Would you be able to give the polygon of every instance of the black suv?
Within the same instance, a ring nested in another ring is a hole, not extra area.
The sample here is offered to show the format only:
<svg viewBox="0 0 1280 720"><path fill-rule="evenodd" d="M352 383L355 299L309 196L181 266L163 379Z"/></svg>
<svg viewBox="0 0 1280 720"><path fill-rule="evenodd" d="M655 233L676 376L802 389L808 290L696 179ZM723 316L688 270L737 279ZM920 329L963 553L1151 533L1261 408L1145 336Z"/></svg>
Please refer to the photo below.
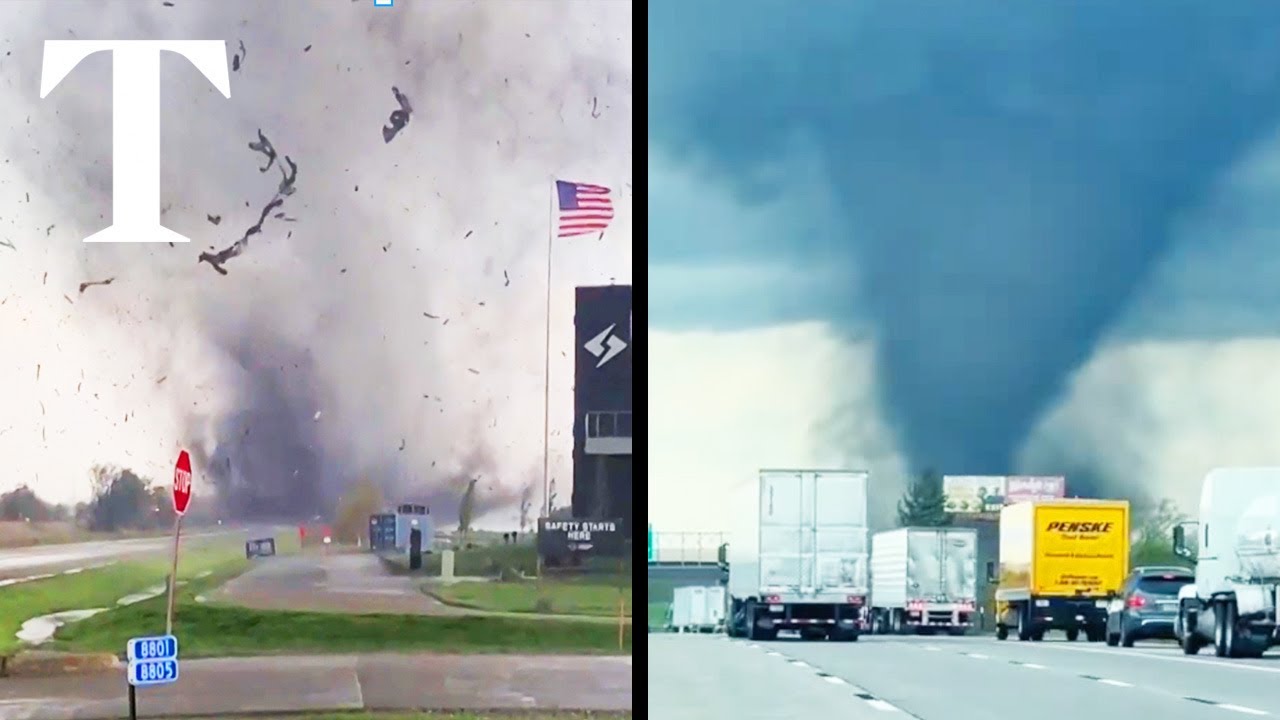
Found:
<svg viewBox="0 0 1280 720"><path fill-rule="evenodd" d="M1122 587L1120 596L1109 609L1106 627L1106 642L1110 646L1132 647L1137 639L1175 639L1174 622L1178 613L1178 593L1180 588L1195 581L1193 571L1180 567L1138 567L1131 572Z"/></svg>

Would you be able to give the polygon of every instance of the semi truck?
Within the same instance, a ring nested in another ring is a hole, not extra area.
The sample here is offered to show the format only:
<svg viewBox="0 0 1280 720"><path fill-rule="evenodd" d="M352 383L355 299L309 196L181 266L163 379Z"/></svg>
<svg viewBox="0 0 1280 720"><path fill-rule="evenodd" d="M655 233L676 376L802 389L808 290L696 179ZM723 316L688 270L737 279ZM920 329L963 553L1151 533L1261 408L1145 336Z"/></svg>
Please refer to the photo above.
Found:
<svg viewBox="0 0 1280 720"><path fill-rule="evenodd" d="M954 635L962 635L973 623L977 602L977 531L973 529L908 527L876 533L872 538L870 573L871 624L873 632L901 634L915 632L927 634L941 630Z"/></svg>
<svg viewBox="0 0 1280 720"><path fill-rule="evenodd" d="M1110 601L1118 595L1128 573L1130 544L1130 509L1127 500L1035 500L1007 506L1001 510L999 533L999 578L995 594L997 639L1005 640L1013 630L1020 640L1040 641L1047 630L1064 630L1069 641L1075 641L1083 630L1090 643L1104 640Z"/></svg>
<svg viewBox="0 0 1280 720"><path fill-rule="evenodd" d="M1280 467L1218 468L1207 474L1201 489L1198 520L1174 527L1173 549L1179 556L1195 561L1195 581L1180 588L1174 632L1185 654L1193 655L1210 645L1218 657L1258 657L1277 642L1277 594L1280 590Z"/></svg>
<svg viewBox="0 0 1280 720"><path fill-rule="evenodd" d="M729 636L765 640L775 639L780 631L799 631L803 638L855 642L866 627L868 586L867 472L843 470L760 470L757 480L740 486L731 501L733 525L726 553L728 564L728 587L725 631Z"/></svg>

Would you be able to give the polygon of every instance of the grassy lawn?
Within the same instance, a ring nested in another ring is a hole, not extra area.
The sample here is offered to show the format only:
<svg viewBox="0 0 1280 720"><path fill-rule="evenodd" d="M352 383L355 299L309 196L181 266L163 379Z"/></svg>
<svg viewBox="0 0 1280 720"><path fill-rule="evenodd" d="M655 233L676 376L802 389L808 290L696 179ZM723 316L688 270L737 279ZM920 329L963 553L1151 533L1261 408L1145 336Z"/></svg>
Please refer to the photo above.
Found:
<svg viewBox="0 0 1280 720"><path fill-rule="evenodd" d="M171 560L161 554L141 560L123 561L106 567L0 588L0 653L10 652L22 646L15 636L24 621L39 616L68 610L110 607L125 596L164 584ZM191 544L181 552L178 577L193 587L204 587L216 580L221 581L243 570L246 565L242 542L221 539ZM208 576L202 579L196 577L207 572Z"/></svg>
<svg viewBox="0 0 1280 720"><path fill-rule="evenodd" d="M625 578L621 591L617 582L610 582L606 579L583 578L571 581L558 580L498 582L462 582L432 586L430 592L444 602L464 607L497 612L530 613L618 617L620 598L624 603L624 615L631 617L631 578Z"/></svg>
<svg viewBox="0 0 1280 720"><path fill-rule="evenodd" d="M522 542L514 545L501 544L481 545L470 548L454 550L454 575L458 577L476 577L517 579L521 576L534 577L538 571L538 560L535 546L531 543ZM609 558L588 558L582 567L558 571L562 574L613 575L619 573L618 560ZM422 570L413 572L414 575L441 576L442 554L438 550L428 554L424 555ZM406 557L402 554L395 554L385 558L395 571L402 574L409 574ZM625 558L621 573L630 575L631 570L630 558Z"/></svg>
<svg viewBox="0 0 1280 720"><path fill-rule="evenodd" d="M183 592L174 618L174 632L180 639L183 657L196 657L331 652L419 651L501 653L630 653L631 642L629 629L625 636L623 649L619 650L617 628L601 623L495 617L382 615L351 615L331 613L257 610L195 603L189 592ZM123 652L128 638L160 631L164 626L165 605L162 597L104 613L60 628L51 648L80 651Z"/></svg>
<svg viewBox="0 0 1280 720"><path fill-rule="evenodd" d="M666 615L671 603L663 602L650 602L648 605L648 628L664 628L666 625Z"/></svg>

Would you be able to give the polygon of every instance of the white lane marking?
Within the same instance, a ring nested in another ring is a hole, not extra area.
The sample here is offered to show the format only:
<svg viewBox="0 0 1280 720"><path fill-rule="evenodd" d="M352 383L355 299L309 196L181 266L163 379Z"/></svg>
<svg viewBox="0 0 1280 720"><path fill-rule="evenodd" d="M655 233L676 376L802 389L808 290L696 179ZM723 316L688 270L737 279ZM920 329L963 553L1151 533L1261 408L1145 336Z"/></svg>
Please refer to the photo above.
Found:
<svg viewBox="0 0 1280 720"><path fill-rule="evenodd" d="M759 649L761 646L757 644L752 643L747 645L747 647L754 649Z"/></svg>
<svg viewBox="0 0 1280 720"><path fill-rule="evenodd" d="M848 684L843 679L838 677L832 676L825 676L823 679L829 683L839 685L843 685Z"/></svg>
<svg viewBox="0 0 1280 720"><path fill-rule="evenodd" d="M1218 704L1217 707L1224 709L1246 714L1260 716L1264 716L1270 714L1265 711L1238 705L1230 704Z"/></svg>
<svg viewBox="0 0 1280 720"><path fill-rule="evenodd" d="M927 651L941 651L940 647L929 645L927 645L922 647Z"/></svg>
<svg viewBox="0 0 1280 720"><path fill-rule="evenodd" d="M983 654L977 653L965 653L965 655L969 657L974 659L978 659L982 660L989 659L989 656Z"/></svg>
<svg viewBox="0 0 1280 720"><path fill-rule="evenodd" d="M794 666L802 668L811 668L812 666L805 662L800 660L791 660L790 663Z"/></svg>
<svg viewBox="0 0 1280 720"><path fill-rule="evenodd" d="M1264 667L1260 666L1181 656L1169 656L1148 652L1113 649L1104 650L1069 646L1065 644L1046 644L1042 643L1037 646L1044 649L1082 653L1113 655L1126 655L1132 657L1144 658L1170 662L1176 662L1212 666L1229 670L1239 669L1276 674L1280 674L1280 667Z"/></svg>
<svg viewBox="0 0 1280 720"><path fill-rule="evenodd" d="M883 700L875 698L866 700L867 704L880 711L891 712L900 712L900 710L895 706Z"/></svg>
<svg viewBox="0 0 1280 720"><path fill-rule="evenodd" d="M1021 663L1022 666L1027 668L1039 670L1044 670L1048 668L1043 665L1032 663Z"/></svg>
<svg viewBox="0 0 1280 720"><path fill-rule="evenodd" d="M778 652L774 651L768 651L767 650L766 655L773 657L782 657L782 654Z"/></svg>
<svg viewBox="0 0 1280 720"><path fill-rule="evenodd" d="M1103 678L1096 680L1100 683L1114 686L1119 687L1134 687L1132 684L1121 681Z"/></svg>

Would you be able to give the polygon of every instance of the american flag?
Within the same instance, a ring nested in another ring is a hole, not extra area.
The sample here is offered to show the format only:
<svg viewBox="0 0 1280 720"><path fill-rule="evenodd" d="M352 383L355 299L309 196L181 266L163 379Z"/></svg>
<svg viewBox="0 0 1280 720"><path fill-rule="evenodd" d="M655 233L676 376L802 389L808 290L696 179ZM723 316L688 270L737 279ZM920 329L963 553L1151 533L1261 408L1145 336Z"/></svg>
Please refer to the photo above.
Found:
<svg viewBox="0 0 1280 720"><path fill-rule="evenodd" d="M603 232L607 227L614 214L609 188L604 186L556 180L556 186L559 214L558 237L562 238Z"/></svg>

